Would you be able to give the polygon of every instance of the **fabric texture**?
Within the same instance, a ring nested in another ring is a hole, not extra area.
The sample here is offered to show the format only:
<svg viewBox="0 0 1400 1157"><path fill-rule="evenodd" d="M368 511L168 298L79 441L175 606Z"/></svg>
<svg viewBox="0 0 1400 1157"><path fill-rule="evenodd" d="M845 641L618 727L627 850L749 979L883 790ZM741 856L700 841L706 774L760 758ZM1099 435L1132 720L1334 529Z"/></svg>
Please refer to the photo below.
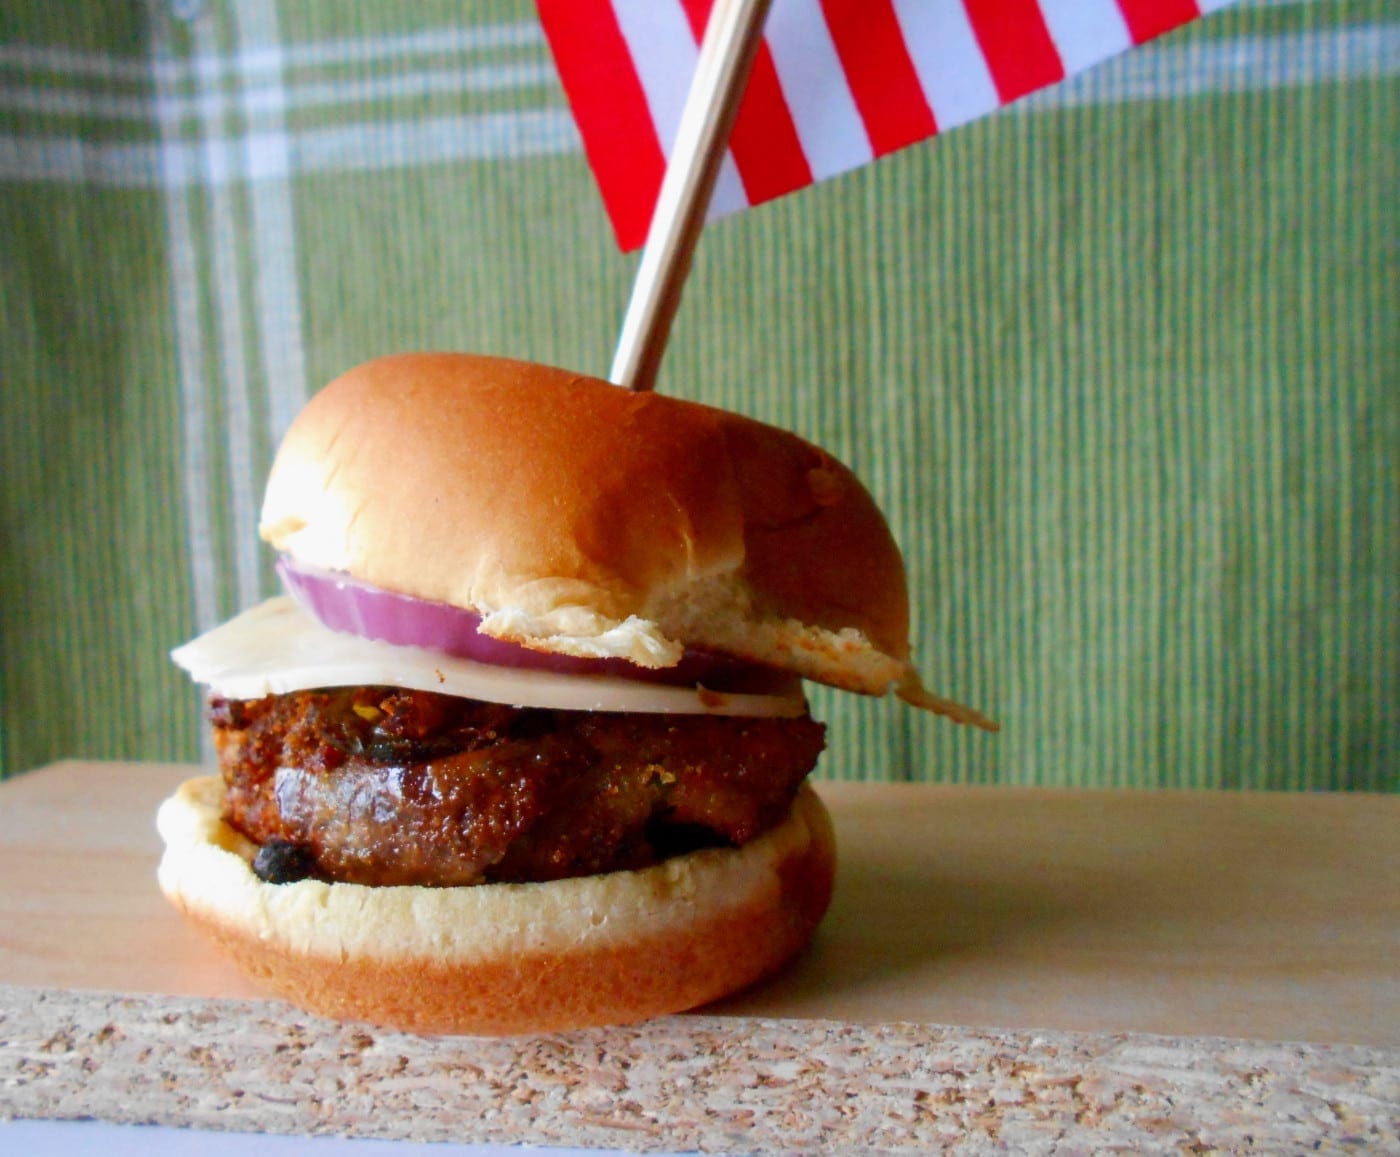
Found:
<svg viewBox="0 0 1400 1157"><path fill-rule="evenodd" d="M819 776L987 783L1400 790L1400 288L1397 271L1400 20L1384 0L1245 0L1000 111L839 177L710 225L702 238L657 388L743 411L822 442L856 469L886 510L910 568L915 650L929 686L986 710L1004 725L991 737L884 702L816 690L813 710L831 726ZM534 9L526 0L353 4L322 0L150 0L145 4L0 2L0 770L11 774L62 757L191 759L203 751L200 695L168 661L168 649L275 590L271 558L254 533L262 486L277 438L310 392L348 366L397 349L456 349L519 356L605 375L637 262L617 247Z"/></svg>

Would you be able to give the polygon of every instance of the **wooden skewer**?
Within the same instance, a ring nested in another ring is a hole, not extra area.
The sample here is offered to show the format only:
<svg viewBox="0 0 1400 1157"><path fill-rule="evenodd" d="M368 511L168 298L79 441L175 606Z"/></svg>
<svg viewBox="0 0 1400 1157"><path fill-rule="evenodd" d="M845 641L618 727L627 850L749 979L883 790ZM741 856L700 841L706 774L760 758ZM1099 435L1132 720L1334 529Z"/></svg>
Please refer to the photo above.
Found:
<svg viewBox="0 0 1400 1157"><path fill-rule="evenodd" d="M705 30L696 69L650 227L610 373L611 381L635 391L652 390L701 230L741 96L756 53L771 0L716 0Z"/></svg>

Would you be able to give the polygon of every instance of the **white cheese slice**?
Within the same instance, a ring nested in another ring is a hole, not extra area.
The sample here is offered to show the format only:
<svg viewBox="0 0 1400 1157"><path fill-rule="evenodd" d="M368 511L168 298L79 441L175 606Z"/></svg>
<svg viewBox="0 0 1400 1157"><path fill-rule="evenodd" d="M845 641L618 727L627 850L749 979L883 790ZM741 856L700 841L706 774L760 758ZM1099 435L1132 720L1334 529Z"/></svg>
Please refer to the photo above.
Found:
<svg viewBox="0 0 1400 1157"><path fill-rule="evenodd" d="M798 716L807 709L800 681L795 678L789 692L778 694L730 694L698 688L668 686L609 676L563 675L543 670L496 666L420 648L394 645L328 629L286 596L272 598L171 652L175 662L215 694L239 700L322 687L370 685L391 685L519 706L574 710L749 716Z"/></svg>

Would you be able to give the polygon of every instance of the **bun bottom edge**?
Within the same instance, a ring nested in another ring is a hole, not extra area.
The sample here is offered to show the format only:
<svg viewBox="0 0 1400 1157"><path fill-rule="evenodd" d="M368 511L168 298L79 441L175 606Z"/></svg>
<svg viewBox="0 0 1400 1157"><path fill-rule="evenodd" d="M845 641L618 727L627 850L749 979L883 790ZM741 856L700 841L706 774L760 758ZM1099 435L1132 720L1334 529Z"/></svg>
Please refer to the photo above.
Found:
<svg viewBox="0 0 1400 1157"><path fill-rule="evenodd" d="M707 898L683 918L650 916L648 872L610 874L609 888L638 888L637 917L623 933L599 941L562 939L529 949L493 935L490 950L464 958L443 958L421 947L385 952L309 950L295 928L279 927L221 910L199 886L189 887L162 863L161 888L183 916L260 987L310 1012L332 1018L433 1035L513 1036L630 1023L695 1008L750 986L774 974L807 946L832 900L837 855L830 818L816 793L804 784L787 817L775 832L741 849L699 852L687 857L686 873L698 877L728 871L722 902ZM536 896L549 895L550 884L524 886ZM290 887L261 883L245 868L256 890ZM725 860L742 856L747 861L737 874ZM458 926L452 936L470 938L471 929ZM516 904L532 902L518 886ZM431 889L392 889L397 892L443 892ZM344 885L316 885L333 892ZM180 852L168 846L167 861Z"/></svg>

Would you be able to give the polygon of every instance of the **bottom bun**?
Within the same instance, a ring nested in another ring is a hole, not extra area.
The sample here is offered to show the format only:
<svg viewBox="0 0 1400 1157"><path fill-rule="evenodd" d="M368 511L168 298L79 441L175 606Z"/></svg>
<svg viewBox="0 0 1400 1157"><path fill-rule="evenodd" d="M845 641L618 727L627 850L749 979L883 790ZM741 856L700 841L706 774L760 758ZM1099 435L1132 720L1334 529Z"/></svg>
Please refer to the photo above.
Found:
<svg viewBox="0 0 1400 1157"><path fill-rule="evenodd" d="M312 1012L412 1031L503 1036L623 1023L690 1009L747 986L776 970L807 944L829 903L834 880L835 848L830 818L815 792L803 785L784 823L740 849L705 849L641 870L542 883L481 885L455 888L373 887L312 881L275 885L262 882L249 867L256 847L221 821L222 781L209 777L187 780L159 809L158 826L166 845L158 876L164 894L256 982Z"/></svg>

